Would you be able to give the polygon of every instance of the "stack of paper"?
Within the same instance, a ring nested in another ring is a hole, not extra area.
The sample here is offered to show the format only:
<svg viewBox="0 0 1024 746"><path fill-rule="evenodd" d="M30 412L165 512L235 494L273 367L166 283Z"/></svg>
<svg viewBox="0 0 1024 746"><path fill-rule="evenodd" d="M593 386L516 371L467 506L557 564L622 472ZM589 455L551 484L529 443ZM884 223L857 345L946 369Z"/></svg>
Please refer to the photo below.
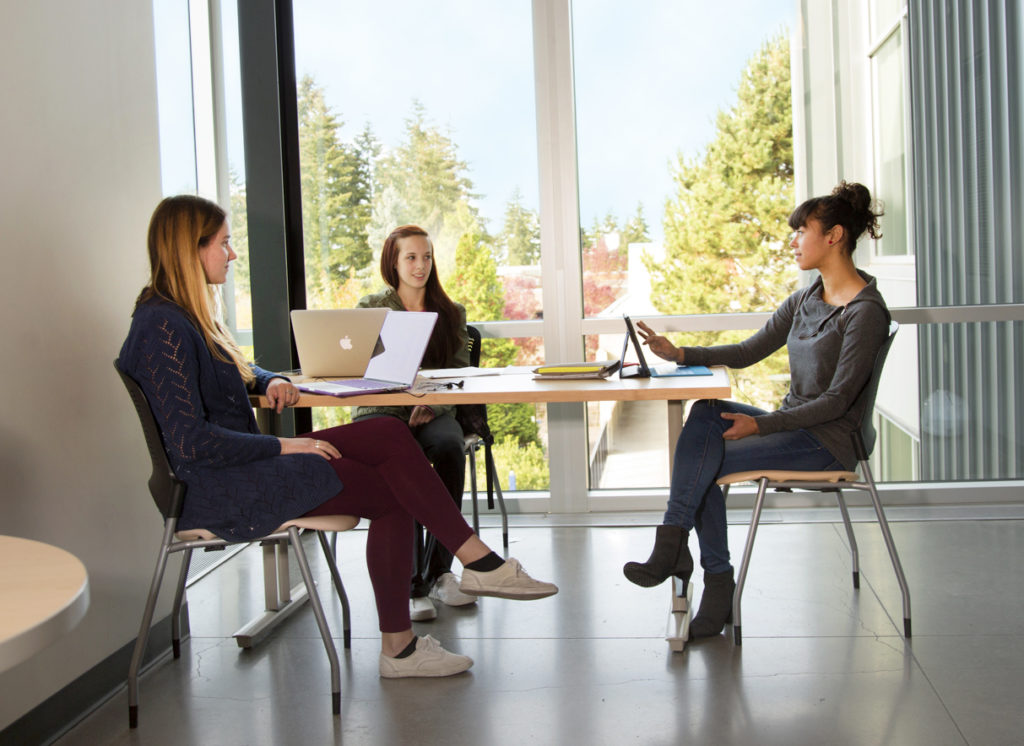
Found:
<svg viewBox="0 0 1024 746"><path fill-rule="evenodd" d="M619 369L619 360L607 360L603 361L564 363L543 365L533 369L535 379L543 380L556 379L593 379L606 378Z"/></svg>

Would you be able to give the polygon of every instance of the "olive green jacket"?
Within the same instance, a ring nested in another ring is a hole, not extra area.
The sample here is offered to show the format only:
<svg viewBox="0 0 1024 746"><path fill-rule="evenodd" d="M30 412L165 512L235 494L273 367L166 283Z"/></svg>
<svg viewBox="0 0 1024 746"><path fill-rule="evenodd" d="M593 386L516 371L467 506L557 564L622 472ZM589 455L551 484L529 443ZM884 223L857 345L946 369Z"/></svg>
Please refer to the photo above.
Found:
<svg viewBox="0 0 1024 746"><path fill-rule="evenodd" d="M443 367L451 368L468 366L470 362L468 346L469 342L465 308L460 304L456 303L460 318L458 338L454 354ZM386 308L398 311L406 311L396 291L390 287L380 292L361 298L356 307L363 308ZM390 415L408 422L413 406L359 406L354 408L352 413L353 419L374 415ZM447 414L454 416L455 405L430 405L436 416Z"/></svg>

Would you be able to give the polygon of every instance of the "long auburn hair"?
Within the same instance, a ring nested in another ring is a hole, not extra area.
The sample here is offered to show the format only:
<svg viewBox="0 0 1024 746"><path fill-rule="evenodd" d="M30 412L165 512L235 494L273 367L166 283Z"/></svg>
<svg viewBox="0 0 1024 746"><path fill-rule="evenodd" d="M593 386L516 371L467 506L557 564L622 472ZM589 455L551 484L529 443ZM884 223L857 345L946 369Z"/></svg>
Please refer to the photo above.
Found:
<svg viewBox="0 0 1024 746"><path fill-rule="evenodd" d="M246 383L251 383L255 376L231 334L221 322L220 296L215 286L208 283L200 257L200 249L206 247L224 225L227 215L219 205L198 196L180 195L166 198L159 203L150 220L147 243L151 270L150 282L139 295L136 306L156 296L180 306L202 334L209 350L216 359L234 364Z"/></svg>
<svg viewBox="0 0 1024 746"><path fill-rule="evenodd" d="M460 321L460 315L455 305L445 292L438 276L436 262L432 261L431 269L425 287L425 310L438 312L438 322L435 326L424 357L424 367L432 368L448 366L457 346ZM401 239L413 236L423 236L428 240L433 257L433 245L427 232L417 225L403 225L393 230L385 240L381 256L380 270L382 278L396 292L399 287L400 281L396 265L400 251L398 243Z"/></svg>

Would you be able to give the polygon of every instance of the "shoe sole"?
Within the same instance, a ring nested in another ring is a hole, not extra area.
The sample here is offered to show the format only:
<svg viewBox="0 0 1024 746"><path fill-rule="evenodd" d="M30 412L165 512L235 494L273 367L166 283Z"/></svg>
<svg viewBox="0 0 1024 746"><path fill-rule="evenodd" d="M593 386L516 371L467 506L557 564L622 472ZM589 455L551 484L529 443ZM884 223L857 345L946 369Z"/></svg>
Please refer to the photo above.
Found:
<svg viewBox="0 0 1024 746"><path fill-rule="evenodd" d="M471 598L471 599L454 603L446 601L440 598L431 597L431 600L449 607L455 608L459 608L471 605L476 603L476 598Z"/></svg>
<svg viewBox="0 0 1024 746"><path fill-rule="evenodd" d="M380 672L380 677L388 679L411 678L440 678L454 676L468 671L472 664L471 664L462 669L450 672L442 673L425 673L415 672L417 673Z"/></svg>
<svg viewBox="0 0 1024 746"><path fill-rule="evenodd" d="M478 597L493 597L511 600L535 600L549 597L557 594L559 590L541 592L525 593L515 593L498 590L472 590L461 587L460 591L467 595Z"/></svg>
<svg viewBox="0 0 1024 746"><path fill-rule="evenodd" d="M654 587L660 585L670 578L679 576L670 575L663 578L653 575L642 568L642 565L633 565L630 563L623 567L624 576L631 582L636 585L642 587ZM690 576L688 575L681 579L685 585L689 580Z"/></svg>

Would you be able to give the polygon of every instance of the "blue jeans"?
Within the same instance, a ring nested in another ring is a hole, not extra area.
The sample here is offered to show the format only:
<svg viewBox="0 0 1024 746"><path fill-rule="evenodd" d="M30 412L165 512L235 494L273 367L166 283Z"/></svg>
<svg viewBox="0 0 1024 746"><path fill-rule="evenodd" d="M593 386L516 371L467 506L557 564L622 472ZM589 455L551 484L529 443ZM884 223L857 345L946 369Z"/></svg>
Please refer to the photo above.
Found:
<svg viewBox="0 0 1024 746"><path fill-rule="evenodd" d="M818 470L840 470L844 467L835 458L815 437L805 430L780 432L764 436L754 435L738 440L724 440L721 435L733 422L720 416L724 411L754 416L767 413L757 408L732 401L702 400L694 403L677 442L668 504L663 523L696 530L700 549L700 564L707 573L731 572L724 496L715 481L722 475L743 471L763 469Z"/></svg>

